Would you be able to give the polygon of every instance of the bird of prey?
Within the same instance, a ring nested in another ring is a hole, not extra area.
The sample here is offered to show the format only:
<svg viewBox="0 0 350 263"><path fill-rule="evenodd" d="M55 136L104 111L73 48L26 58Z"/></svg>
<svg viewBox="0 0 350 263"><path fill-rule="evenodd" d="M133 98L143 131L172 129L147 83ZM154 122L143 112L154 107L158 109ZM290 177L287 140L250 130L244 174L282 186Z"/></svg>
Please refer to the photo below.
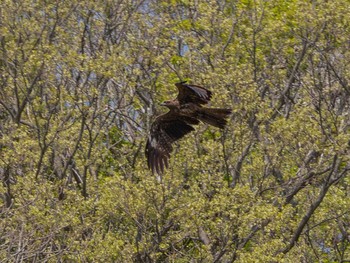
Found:
<svg viewBox="0 0 350 263"><path fill-rule="evenodd" d="M198 85L186 84L186 80L175 84L178 89L178 95L176 99L162 102L161 106L166 106L169 110L168 112L157 117L151 126L150 133L146 145L145 154L147 158L148 168L152 170L152 173L156 172L161 175L164 171L164 167L168 168L168 160L173 149L172 143L180 139L190 132L195 130L193 126L199 124L200 121L222 129L224 128L227 123L226 119L231 112L231 109L217 108L208 108L201 106L208 103L212 96L212 92Z"/></svg>

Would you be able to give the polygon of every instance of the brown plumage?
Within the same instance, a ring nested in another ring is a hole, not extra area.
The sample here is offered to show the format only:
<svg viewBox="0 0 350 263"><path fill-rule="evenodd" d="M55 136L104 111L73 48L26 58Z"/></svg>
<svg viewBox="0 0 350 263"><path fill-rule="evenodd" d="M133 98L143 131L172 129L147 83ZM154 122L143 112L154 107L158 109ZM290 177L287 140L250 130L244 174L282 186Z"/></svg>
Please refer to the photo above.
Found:
<svg viewBox="0 0 350 263"><path fill-rule="evenodd" d="M147 158L148 168L152 170L152 174L156 171L159 175L164 172L164 167L168 168L168 160L173 149L172 147L172 143L180 139L190 132L194 130L193 125L197 125L201 121L219 128L223 129L227 123L226 119L231 112L231 109L210 108L206 108L202 106L210 101L212 95L211 91L199 86L190 84L186 84L186 82L181 82L175 84L179 92L176 99L164 102L160 105L170 108L168 113L158 116L152 124L149 136L146 145L145 153Z"/></svg>

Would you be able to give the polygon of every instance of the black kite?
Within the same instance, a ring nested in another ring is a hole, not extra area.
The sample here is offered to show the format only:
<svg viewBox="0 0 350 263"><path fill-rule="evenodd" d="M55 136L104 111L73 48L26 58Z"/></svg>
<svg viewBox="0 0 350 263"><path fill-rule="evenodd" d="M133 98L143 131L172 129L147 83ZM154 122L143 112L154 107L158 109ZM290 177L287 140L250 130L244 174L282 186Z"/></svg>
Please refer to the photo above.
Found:
<svg viewBox="0 0 350 263"><path fill-rule="evenodd" d="M223 129L227 123L226 119L231 112L231 109L211 108L206 108L202 106L210 101L212 95L211 91L196 85L188 84L185 81L175 84L179 92L177 98L173 100L163 102L161 105L168 107L170 111L162 115L158 116L152 124L146 146L145 152L148 163L148 168L152 170L152 174L155 170L159 174L164 173L164 167L168 168L168 160L173 149L172 143L178 140L194 130L193 125L197 125L201 121L219 128Z"/></svg>

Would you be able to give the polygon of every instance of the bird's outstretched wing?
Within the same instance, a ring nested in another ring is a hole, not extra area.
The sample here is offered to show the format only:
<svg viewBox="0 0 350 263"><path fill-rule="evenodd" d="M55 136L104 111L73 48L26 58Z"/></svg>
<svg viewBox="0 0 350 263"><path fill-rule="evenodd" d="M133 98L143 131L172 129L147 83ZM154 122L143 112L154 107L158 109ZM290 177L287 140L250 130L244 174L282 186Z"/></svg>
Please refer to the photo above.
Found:
<svg viewBox="0 0 350 263"><path fill-rule="evenodd" d="M173 149L172 143L180 139L195 129L191 126L199 123L199 121L191 117L181 116L171 112L169 112L156 118L154 122L151 127L150 134L146 144L145 154L146 154L148 164L148 168L152 170L152 174L156 171L159 175L164 172L164 167L168 168L168 160Z"/></svg>
<svg viewBox="0 0 350 263"><path fill-rule="evenodd" d="M201 105L206 104L210 101L212 94L212 92L200 86L196 85L188 84L184 81L175 84L178 89L179 93L177 97L177 99L180 103L181 104L190 103L188 102L193 103Z"/></svg>

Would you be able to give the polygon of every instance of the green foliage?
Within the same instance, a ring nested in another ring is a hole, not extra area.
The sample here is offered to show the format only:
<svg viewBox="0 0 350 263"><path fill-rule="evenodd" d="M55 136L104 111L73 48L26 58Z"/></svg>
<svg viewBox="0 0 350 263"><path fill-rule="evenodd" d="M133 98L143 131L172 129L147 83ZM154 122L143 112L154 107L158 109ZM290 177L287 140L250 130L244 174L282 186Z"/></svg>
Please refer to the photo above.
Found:
<svg viewBox="0 0 350 263"><path fill-rule="evenodd" d="M349 59L350 10L340 1L234 1L55 1L5 1L0 3L0 207L0 258L7 262L312 262L344 262L350 260L349 169ZM169 168L163 176L152 175L147 166L143 151L150 126L155 116L166 111L158 106L160 102L176 96L175 82L184 80L204 86L213 91L211 107L231 107L233 112L227 128L222 131L202 124L190 135L174 146Z"/></svg>

